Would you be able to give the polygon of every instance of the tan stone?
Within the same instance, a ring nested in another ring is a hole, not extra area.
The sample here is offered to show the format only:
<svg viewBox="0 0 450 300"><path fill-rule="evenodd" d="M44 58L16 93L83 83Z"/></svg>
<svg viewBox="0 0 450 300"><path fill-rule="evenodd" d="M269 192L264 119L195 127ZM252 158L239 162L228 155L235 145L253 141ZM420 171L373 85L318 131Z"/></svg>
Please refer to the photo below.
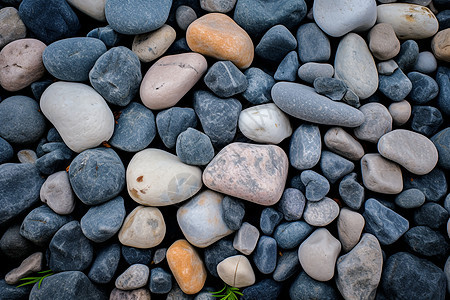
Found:
<svg viewBox="0 0 450 300"><path fill-rule="evenodd" d="M240 288L249 286L255 284L255 275L251 265L249 261L246 256L240 255L236 255L227 258L220 262L217 266L217 272L220 278L227 284L234 287Z"/></svg>
<svg viewBox="0 0 450 300"><path fill-rule="evenodd" d="M340 127L331 127L326 133L324 137L324 142L327 147L332 151L350 160L359 160L364 154L364 150L361 144L354 138L343 129Z"/></svg>
<svg viewBox="0 0 450 300"><path fill-rule="evenodd" d="M7 284L14 285L20 282L20 278L26 277L30 274L41 271L43 262L43 252L36 252L25 259L20 265L20 266L12 270L5 275L5 280Z"/></svg>
<svg viewBox="0 0 450 300"><path fill-rule="evenodd" d="M106 21L105 12L105 10L106 0L67 0L67 2L82 12L94 19L102 22Z"/></svg>
<svg viewBox="0 0 450 300"><path fill-rule="evenodd" d="M448 62L450 62L450 28L441 31L436 34L432 40L431 46L434 54L437 59L442 60Z"/></svg>
<svg viewBox="0 0 450 300"><path fill-rule="evenodd" d="M20 18L17 9L13 7L6 7L1 9L0 10L0 49L9 43L15 40L25 38L26 36L26 27Z"/></svg>
<svg viewBox="0 0 450 300"><path fill-rule="evenodd" d="M399 53L400 49L400 43L391 24L387 23L379 23L373 27L370 31L368 35L369 43L369 48L375 57L380 60L388 60L394 57Z"/></svg>
<svg viewBox="0 0 450 300"><path fill-rule="evenodd" d="M114 288L111 293L109 299L110 300L149 300L151 299L151 295L149 290L145 288L142 288L129 291L125 291Z"/></svg>
<svg viewBox="0 0 450 300"><path fill-rule="evenodd" d="M372 153L370 154L366 154L361 160L362 179L365 187L372 191L385 194L399 194L403 189L402 173L400 168L397 164L386 159L377 153Z"/></svg>
<svg viewBox="0 0 450 300"><path fill-rule="evenodd" d="M340 214L337 221L338 235L344 251L348 252L359 242L365 223L364 217L360 214L349 209L345 207L341 209Z"/></svg>
<svg viewBox="0 0 450 300"><path fill-rule="evenodd" d="M411 115L411 106L409 102L405 100L399 102L395 102L390 105L388 109L392 117L394 125L400 126L406 123L409 119Z"/></svg>
<svg viewBox="0 0 450 300"><path fill-rule="evenodd" d="M141 61L146 63L154 60L158 58L164 54L170 46L176 39L176 31L169 25L165 24L162 27L155 31L138 35L136 35L133 41L132 47L132 51L136 54Z"/></svg>

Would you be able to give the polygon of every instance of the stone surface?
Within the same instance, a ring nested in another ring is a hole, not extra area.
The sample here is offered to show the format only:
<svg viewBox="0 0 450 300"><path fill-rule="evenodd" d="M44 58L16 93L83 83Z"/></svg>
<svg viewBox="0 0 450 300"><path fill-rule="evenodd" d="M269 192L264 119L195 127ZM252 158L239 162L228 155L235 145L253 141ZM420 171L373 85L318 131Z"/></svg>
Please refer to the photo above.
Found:
<svg viewBox="0 0 450 300"><path fill-rule="evenodd" d="M269 207L264 209L261 213L260 220L260 227L263 233L267 235L271 235L275 227L280 223L283 218L283 217L282 213L278 211L271 207Z"/></svg>
<svg viewBox="0 0 450 300"><path fill-rule="evenodd" d="M240 200L236 198L225 196L222 200L221 204L222 208L222 216L223 220L229 229L233 230L237 230L241 228L242 223L245 213L245 207L244 203Z"/></svg>
<svg viewBox="0 0 450 300"><path fill-rule="evenodd" d="M445 225L449 218L449 212L442 206L436 203L430 202L423 205L416 210L415 210L413 219L415 224L427 226L431 228L436 230Z"/></svg>
<svg viewBox="0 0 450 300"><path fill-rule="evenodd" d="M282 291L282 285L279 283L271 279L265 279L257 283L252 286L248 287L241 292L245 295L241 298L244 300L257 299L277 299Z"/></svg>
<svg viewBox="0 0 450 300"><path fill-rule="evenodd" d="M450 115L450 102L449 98L450 92L450 69L443 66L440 66L437 71L436 78L436 80L439 86L438 105L442 113L443 112L446 116Z"/></svg>
<svg viewBox="0 0 450 300"><path fill-rule="evenodd" d="M299 67L298 55L296 51L291 51L285 56L278 66L278 67L274 75L274 79L278 81L290 81L292 82L296 80Z"/></svg>
<svg viewBox="0 0 450 300"><path fill-rule="evenodd" d="M267 31L263 36L258 44L255 48L255 53L260 57L266 60L271 61L280 62L290 51L294 50L297 46L297 42L295 38L289 30L283 25L279 24L274 26Z"/></svg>
<svg viewBox="0 0 450 300"><path fill-rule="evenodd" d="M208 88L212 91L218 96L224 98L230 97L237 94L244 92L246 89L248 84L246 76L230 61L218 61L211 66L208 70L203 79Z"/></svg>
<svg viewBox="0 0 450 300"><path fill-rule="evenodd" d="M302 80L308 83L312 84L316 78L321 77L325 77L329 78L333 77L334 73L334 69L332 65L324 63L321 63L309 62L300 66L298 70L298 77Z"/></svg>
<svg viewBox="0 0 450 300"><path fill-rule="evenodd" d="M181 5L177 7L176 14L175 14L178 27L184 31L186 31L186 30L191 23L196 19L197 19L197 15L194 9L189 6L185 5Z"/></svg>
<svg viewBox="0 0 450 300"><path fill-rule="evenodd" d="M278 209L283 215L285 220L292 221L299 220L302 216L306 201L305 197L301 191L295 188L286 188L283 193L282 197L278 204Z"/></svg>
<svg viewBox="0 0 450 300"><path fill-rule="evenodd" d="M318 201L324 198L328 193L330 189L330 185L327 179L323 176L311 170L306 170L301 173L301 179L306 189L305 197L309 201Z"/></svg>
<svg viewBox="0 0 450 300"><path fill-rule="evenodd" d="M267 236L261 236L256 247L255 252L253 255L253 261L255 265L260 272L264 274L268 274L272 273L275 269L277 260L277 243L275 239L271 237Z"/></svg>
<svg viewBox="0 0 450 300"><path fill-rule="evenodd" d="M146 285L148 281L150 272L148 266L140 264L134 264L128 268L121 274L117 278L115 282L115 288L122 290L132 290L140 288Z"/></svg>
<svg viewBox="0 0 450 300"><path fill-rule="evenodd" d="M450 245L447 241L448 234L445 236L439 232L431 229L427 226L415 226L410 229L404 234L403 239L406 243L407 247L411 252L422 256L431 258L436 257L442 259L448 256L448 253L450 249Z"/></svg>
<svg viewBox="0 0 450 300"><path fill-rule="evenodd" d="M233 246L233 242L227 239L222 239L208 247L204 249L204 261L207 269L209 273L215 277L218 277L217 269L217 265L222 261L228 257L233 256L238 254L238 252Z"/></svg>
<svg viewBox="0 0 450 300"><path fill-rule="evenodd" d="M392 130L392 118L389 112L385 106L381 104L377 103L369 103L360 107L360 111L364 113L365 119L364 123L358 127L354 129L354 134L358 139L368 141L373 143L377 143L380 137L386 133Z"/></svg>
<svg viewBox="0 0 450 300"><path fill-rule="evenodd" d="M105 14L105 6L106 0L96 0L92 1L84 0L68 0L67 2L85 14L94 19L102 22L106 21Z"/></svg>
<svg viewBox="0 0 450 300"><path fill-rule="evenodd" d="M163 55L169 48L176 39L176 31L170 26L165 23L162 27L154 31L147 33L140 34L135 36L132 46L132 50L138 57L141 62L147 63L155 60Z"/></svg>
<svg viewBox="0 0 450 300"><path fill-rule="evenodd" d="M214 155L214 148L209 137L205 134L197 130L192 128L188 128L187 130L179 134L177 139L176 148L176 153L178 157L183 163L191 165L206 165L213 159Z"/></svg>
<svg viewBox="0 0 450 300"><path fill-rule="evenodd" d="M434 168L431 172L425 175L419 176L411 174L404 174L404 185L405 189L414 188L418 189L423 192L427 201L437 202L444 198L447 194L448 185L446 180L445 173L439 168Z"/></svg>
<svg viewBox="0 0 450 300"><path fill-rule="evenodd" d="M0 240L0 249L5 258L9 259L18 260L23 259L35 252L34 245L29 240L24 238L20 233L20 224L13 224L7 228L2 236Z"/></svg>
<svg viewBox="0 0 450 300"><path fill-rule="evenodd" d="M120 41L122 40L123 36L123 35L115 31L111 28L112 27L108 25L104 27L99 27L92 30L85 36L89 37L96 38L101 40L107 47L112 47L117 46Z"/></svg>
<svg viewBox="0 0 450 300"><path fill-rule="evenodd" d="M3 278L1 281L0 279L0 285L1 295L3 298L10 299L27 299L29 298L29 294L32 288L32 285L27 285L20 289L16 288L16 286L7 284Z"/></svg>
<svg viewBox="0 0 450 300"><path fill-rule="evenodd" d="M299 170L309 169L313 167L319 162L321 153L321 138L319 129L317 125L309 124L302 124L296 129L291 138L289 149L289 154L290 164L295 168Z"/></svg>
<svg viewBox="0 0 450 300"><path fill-rule="evenodd" d="M294 249L300 245L300 243L304 241L310 234L314 228L307 223L303 221L296 221L294 222L286 222L279 225L276 228L273 235L276 241L278 246L283 249Z"/></svg>
<svg viewBox="0 0 450 300"><path fill-rule="evenodd" d="M395 125L400 126L406 123L409 119L411 115L411 106L409 102L405 100L401 101L390 104L389 108L388 109L390 114L391 114L394 126Z"/></svg>
<svg viewBox="0 0 450 300"><path fill-rule="evenodd" d="M447 145L450 143L450 129L447 128L440 131L434 135L431 139L431 140L435 146L438 151L438 166L444 169L449 170L450 168L450 147L449 149Z"/></svg>
<svg viewBox="0 0 450 300"><path fill-rule="evenodd" d="M0 164L2 164L10 161L14 156L14 151L12 146L4 139L0 137Z"/></svg>
<svg viewBox="0 0 450 300"><path fill-rule="evenodd" d="M192 108L186 108L174 107L162 111L157 114L156 118L156 122L158 133L165 146L168 148L172 148L176 146L177 136L182 132L183 132L190 127L195 128L197 125L197 120L195 112Z"/></svg>
<svg viewBox="0 0 450 300"><path fill-rule="evenodd" d="M346 205L347 204L352 210L359 210L362 204L365 199L365 190L363 186L357 181L357 173L350 173L343 178L339 184L339 194Z"/></svg>
<svg viewBox="0 0 450 300"><path fill-rule="evenodd" d="M167 272L163 269L158 267L159 268L154 268L151 270L150 277L150 281L149 286L150 292L157 294L165 294L169 292L171 290L172 286L172 278L171 274Z"/></svg>
<svg viewBox="0 0 450 300"><path fill-rule="evenodd" d="M114 288L111 292L110 297L109 295L109 300L138 300L136 299L143 300L149 300L151 299L151 295L149 290L145 288L136 289L136 290L125 291Z"/></svg>
<svg viewBox="0 0 450 300"><path fill-rule="evenodd" d="M364 150L359 141L354 138L348 133L340 127L333 127L328 130L324 136L324 142L327 147L332 151L350 160L359 160L364 154Z"/></svg>
<svg viewBox="0 0 450 300"><path fill-rule="evenodd" d="M433 39L431 45L432 50L436 58L443 61L448 62L450 61L450 54L448 50L449 43L448 41L450 34L450 29L446 29L441 31L436 34Z"/></svg>
<svg viewBox="0 0 450 300"><path fill-rule="evenodd" d="M380 62L377 65L378 74L381 75L392 75L399 67L396 62L392 59L389 60Z"/></svg>
<svg viewBox="0 0 450 300"><path fill-rule="evenodd" d="M41 201L45 203L55 212L63 215L72 213L75 207L75 198L70 184L69 177L68 173L64 171L60 171L53 174L48 177L42 186L40 190L40 197Z"/></svg>
<svg viewBox="0 0 450 300"><path fill-rule="evenodd" d="M96 283L103 284L109 283L113 278L119 264L121 253L119 244L112 244L103 248L97 253L96 257L93 262L88 274L89 279Z"/></svg>
<svg viewBox="0 0 450 300"><path fill-rule="evenodd" d="M342 100L347 93L348 89L345 83L341 79L323 77L319 77L314 80L313 86L316 92L329 98L334 101L338 101Z"/></svg>
<svg viewBox="0 0 450 300"><path fill-rule="evenodd" d="M413 68L416 71L427 74L432 73L437 70L437 62L432 52L428 51L423 51L421 52L420 52L416 62Z"/></svg>
<svg viewBox="0 0 450 300"><path fill-rule="evenodd" d="M396 36L394 29L391 24L387 23L380 23L372 27L368 35L369 43L369 48L374 56L375 57L380 60L388 60L394 57L399 53L400 49L400 43Z"/></svg>
<svg viewBox="0 0 450 300"><path fill-rule="evenodd" d="M304 220L309 224L313 226L325 226L329 224L337 218L339 214L339 205L333 200L325 196L323 199L314 202L310 201L306 202L305 210L303 216Z"/></svg>
<svg viewBox="0 0 450 300"><path fill-rule="evenodd" d="M398 65L400 69L405 72L413 68L418 58L419 54L419 47L416 41L412 40L407 40L401 44L401 48L399 53L395 59L395 61Z"/></svg>
<svg viewBox="0 0 450 300"><path fill-rule="evenodd" d="M240 288L250 286L255 283L255 275L253 271L252 267L249 261L245 256L241 255L235 255L227 258L221 262L217 266L217 271L221 279L227 284L234 287Z"/></svg>
<svg viewBox="0 0 450 300"><path fill-rule="evenodd" d="M141 264L148 265L151 263L152 259L152 249L138 248L122 245L121 247L121 251L122 255L126 262L130 265L137 264ZM164 253L164 258L165 256L165 251Z"/></svg>
<svg viewBox="0 0 450 300"><path fill-rule="evenodd" d="M298 43L298 52L299 58L303 63L314 62L325 62L329 60L331 55L331 48L329 39L315 23L307 23L299 27L297 31L296 36Z"/></svg>
<svg viewBox="0 0 450 300"><path fill-rule="evenodd" d="M167 249L165 248L160 248L155 251L153 258L153 262L156 264L158 264L164 261L165 257L166 257L166 253Z"/></svg>
<svg viewBox="0 0 450 300"><path fill-rule="evenodd" d="M19 14L17 9L13 7L5 7L0 10L0 36L1 34L0 43L0 48L2 48L9 43L16 40L20 39L25 38L26 34L26 27L20 18Z"/></svg>
<svg viewBox="0 0 450 300"><path fill-rule="evenodd" d="M361 160L362 179L365 187L372 191L384 194L399 194L403 189L402 173L400 167L396 164L384 158L379 153L372 153L370 154L366 154Z"/></svg>
<svg viewBox="0 0 450 300"><path fill-rule="evenodd" d="M260 69L252 67L252 68L247 69L244 73L247 79L248 85L246 90L241 95L249 102L253 104L261 104L266 103L272 100L271 95L271 89L275 83L274 78Z"/></svg>
<svg viewBox="0 0 450 300"><path fill-rule="evenodd" d="M404 74L400 68L398 68L390 75L379 75L379 91L391 100L397 102L401 101L405 99L405 97L409 95L413 87L410 79Z"/></svg>
<svg viewBox="0 0 450 300"><path fill-rule="evenodd" d="M395 200L395 204L402 208L406 208L407 209L412 208L416 208L422 206L425 202L425 197L424 193L420 190L418 189L412 188L410 189L404 189L401 193L396 196Z"/></svg>
<svg viewBox="0 0 450 300"><path fill-rule="evenodd" d="M334 288L328 283L314 280L314 279L307 275L306 271L302 271L298 276L291 286L289 290L289 294L292 299L299 299L303 300L310 299L335 299L339 298L339 296L335 288Z"/></svg>
<svg viewBox="0 0 450 300"><path fill-rule="evenodd" d="M326 177L331 184L333 184L339 179L353 171L354 167L354 163L334 153L323 150L320 162L320 167L324 176Z"/></svg>
<svg viewBox="0 0 450 300"><path fill-rule="evenodd" d="M412 83L412 89L409 95L411 102L418 104L423 104L428 102L433 99L437 96L439 91L439 87L436 81L431 77L427 75L417 72L409 72L408 77Z"/></svg>
<svg viewBox="0 0 450 300"><path fill-rule="evenodd" d="M20 265L20 266L12 270L5 275L5 280L7 284L14 285L20 283L20 278L23 278L30 274L41 271L42 270L43 258L44 257L42 252L36 252L25 259Z"/></svg>
<svg viewBox="0 0 450 300"><path fill-rule="evenodd" d="M365 221L362 215L349 209L345 207L341 209L338 219L337 224L339 239L345 252L349 251L359 242L363 229L364 229Z"/></svg>
<svg viewBox="0 0 450 300"><path fill-rule="evenodd" d="M287 280L300 270L300 266L297 249L292 251L285 251L282 256L279 257L276 268L272 276L275 281L280 282Z"/></svg>
<svg viewBox="0 0 450 300"><path fill-rule="evenodd" d="M443 117L441 113L437 108L430 106L414 106L412 110L411 127L412 130L426 136L430 136L435 133L438 129L443 123ZM439 163L439 157L438 160Z"/></svg>
<svg viewBox="0 0 450 300"><path fill-rule="evenodd" d="M233 242L233 247L237 250L245 255L249 255L252 253L256 246L260 235L258 229L254 226L246 222L244 222L235 235Z"/></svg>

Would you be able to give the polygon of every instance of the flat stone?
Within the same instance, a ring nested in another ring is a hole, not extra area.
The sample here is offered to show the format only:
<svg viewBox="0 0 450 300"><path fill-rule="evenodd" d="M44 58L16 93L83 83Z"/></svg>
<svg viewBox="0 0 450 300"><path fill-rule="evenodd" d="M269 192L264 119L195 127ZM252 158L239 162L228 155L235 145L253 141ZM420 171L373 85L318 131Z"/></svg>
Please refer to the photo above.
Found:
<svg viewBox="0 0 450 300"><path fill-rule="evenodd" d="M388 109L390 114L391 114L393 122L394 125L399 126L404 125L409 119L411 115L411 110L412 112L411 106L409 102L405 100L401 101L390 104Z"/></svg>
<svg viewBox="0 0 450 300"><path fill-rule="evenodd" d="M313 226L319 226L317 227L325 226L329 224L337 218L339 214L339 205L333 200L327 197L322 198L324 199L315 202L309 201L306 204L305 210L303 216L304 220L309 224Z"/></svg>
<svg viewBox="0 0 450 300"><path fill-rule="evenodd" d="M350 173L343 178L339 184L339 194L342 199L346 205L348 205L351 209L355 210L359 210L361 206L365 199L365 190L363 186L357 181L357 173Z"/></svg>
<svg viewBox="0 0 450 300"><path fill-rule="evenodd" d="M305 197L301 191L295 188L286 188L283 193L281 200L278 203L278 210L283 214L285 221L295 221L301 219L305 205L306 200Z"/></svg>
<svg viewBox="0 0 450 300"><path fill-rule="evenodd" d="M68 173L64 171L60 171L49 176L44 183L41 188L40 193L40 197L41 201L45 203L55 212L62 215L69 214L74 210L75 206L75 200L73 191L69 181L69 177Z"/></svg>
<svg viewBox="0 0 450 300"><path fill-rule="evenodd" d="M171 148L175 147L178 135L186 130L190 127L195 128L197 125L197 120L195 112L192 108L173 107L162 111L157 114L156 118L156 122L158 134L166 147Z"/></svg>
<svg viewBox="0 0 450 300"><path fill-rule="evenodd" d="M440 111L436 108L432 106L414 106L412 110L411 127L412 130L426 136L430 136L436 132L444 122L443 117ZM439 163L439 157L438 160Z"/></svg>
<svg viewBox="0 0 450 300"><path fill-rule="evenodd" d="M334 73L334 68L331 64L321 63L309 62L300 66L298 70L298 77L302 80L308 83L312 84L316 78L321 77L325 77L329 78L333 77Z"/></svg>
<svg viewBox="0 0 450 300"><path fill-rule="evenodd" d="M147 33L140 34L135 36L132 46L132 50L138 57L141 62L147 63L155 60L160 57L166 52L176 39L176 31L170 26L165 23L162 27L154 31Z"/></svg>
<svg viewBox="0 0 450 300"><path fill-rule="evenodd" d="M419 53L417 60L413 68L414 70L422 73L429 74L435 72L437 68L437 62L435 57L432 52L428 51L423 51Z"/></svg>
<svg viewBox="0 0 450 300"><path fill-rule="evenodd" d="M290 81L292 82L296 80L299 67L298 55L296 51L291 51L285 56L278 66L278 67L274 75L274 79L278 81Z"/></svg>
<svg viewBox="0 0 450 300"><path fill-rule="evenodd" d="M241 228L242 223L245 213L245 207L244 202L236 198L225 196L222 200L221 204L222 208L222 217L225 223L229 229L233 230L237 230Z"/></svg>
<svg viewBox="0 0 450 300"><path fill-rule="evenodd" d="M106 0L96 0L92 1L88 0L68 0L67 2L85 14L94 19L101 22L105 22L106 21L105 12L105 6Z"/></svg>
<svg viewBox="0 0 450 300"><path fill-rule="evenodd" d="M379 153L372 153L370 154L366 154L361 160L362 179L365 187L372 191L384 194L399 194L403 189L402 173L400 167L396 164L384 158Z"/></svg>
<svg viewBox="0 0 450 300"><path fill-rule="evenodd" d="M392 25L388 23L380 23L372 27L368 35L369 43L369 48L375 57L380 60L388 60L394 57L399 53L400 49L400 43L395 33L394 29Z"/></svg>
<svg viewBox="0 0 450 300"><path fill-rule="evenodd" d="M292 251L287 251L283 252L283 255L279 257L276 268L272 276L275 281L280 282L287 280L300 270L300 266L297 249Z"/></svg>
<svg viewBox="0 0 450 300"><path fill-rule="evenodd" d="M43 152L40 157L36 160L36 166L41 173L48 175L53 174L59 171L66 169L69 165L74 155L74 153L62 142L51 142L42 144L39 150Z"/></svg>
<svg viewBox="0 0 450 300"><path fill-rule="evenodd" d="M301 124L295 131L291 138L289 149L289 154L290 164L295 168L299 170L309 169L315 166L319 162L321 153L321 149L322 145L320 132L317 125L309 124Z"/></svg>
<svg viewBox="0 0 450 300"><path fill-rule="evenodd" d="M119 244L112 244L101 249L96 255L88 274L89 279L96 283L101 284L105 284L110 282L113 278L119 264L121 253Z"/></svg>
<svg viewBox="0 0 450 300"><path fill-rule="evenodd" d="M335 299L339 298L339 294L333 286L326 282L317 281L312 278L304 271L302 271L295 280L292 284L289 290L289 294L292 299Z"/></svg>
<svg viewBox="0 0 450 300"><path fill-rule="evenodd" d="M123 245L121 247L121 252L122 256L129 265L138 264L142 264L147 265L151 264L152 258L152 249L148 249L131 247ZM164 256L165 258L165 254L164 252Z"/></svg>
<svg viewBox="0 0 450 300"><path fill-rule="evenodd" d="M401 193L396 196L395 200L395 204L402 208L408 209L412 208L416 208L422 206L425 202L425 197L424 193L420 190L418 189L413 188L409 189L404 189Z"/></svg>
<svg viewBox="0 0 450 300"><path fill-rule="evenodd" d="M441 260L447 256L450 249L450 244L447 242L446 237L448 234L445 236L439 232L429 228L428 226L415 226L410 229L404 234L403 239L406 244L408 249L413 253L430 258L437 258Z"/></svg>
<svg viewBox="0 0 450 300"><path fill-rule="evenodd" d="M117 278L115 282L115 288L122 290L132 290L140 288L146 285L148 281L150 272L148 266L140 264L134 264L128 268L121 274Z"/></svg>
<svg viewBox="0 0 450 300"><path fill-rule="evenodd" d="M272 273L275 269L277 260L277 243L275 239L271 237L267 236L261 236L256 247L255 252L253 256L253 261L255 265L260 272L264 274L268 274Z"/></svg>
<svg viewBox="0 0 450 300"><path fill-rule="evenodd" d="M218 96L224 98L230 97L237 94L244 92L247 88L248 83L245 75L230 61L218 61L211 66L208 70L203 79L208 88L212 91Z"/></svg>
<svg viewBox="0 0 450 300"><path fill-rule="evenodd" d="M254 226L246 222L244 222L235 235L233 242L233 247L237 250L245 255L250 255L256 247L258 240L260 235L258 229Z"/></svg>
<svg viewBox="0 0 450 300"><path fill-rule="evenodd" d="M283 249L294 249L300 245L311 233L314 228L307 223L303 221L296 221L294 222L286 222L279 225L276 228L273 235L276 241L278 246Z"/></svg>
<svg viewBox="0 0 450 300"><path fill-rule="evenodd" d="M235 255L227 258L221 262L217 266L217 271L221 279L227 284L234 287L240 288L250 286L255 283L255 275L253 271L252 267L249 261L245 256L241 255Z"/></svg>
<svg viewBox="0 0 450 300"><path fill-rule="evenodd" d="M450 35L450 30L447 28L437 33L432 40L431 47L434 54L437 59L442 60L446 62L450 62L450 54L448 50L447 49L449 44L448 40Z"/></svg>
<svg viewBox="0 0 450 300"><path fill-rule="evenodd" d="M290 51L294 50L297 46L297 42L295 38L292 34L284 25L278 24L269 29L263 36L258 44L255 49L255 53L260 57L266 60L280 62Z"/></svg>
<svg viewBox="0 0 450 300"><path fill-rule="evenodd" d="M159 294L165 294L169 292L172 288L172 275L163 269L158 267L159 268L154 268L151 270L149 288L152 293Z"/></svg>
<svg viewBox="0 0 450 300"><path fill-rule="evenodd" d="M328 38L322 30L314 23L307 23L299 27L297 31L296 36L298 43L298 54L300 59L303 63L314 62L326 62L330 59L331 53L331 49L330 42Z"/></svg>
<svg viewBox="0 0 450 300"><path fill-rule="evenodd" d="M397 70L399 68L396 62L392 59L389 60L380 62L377 65L378 74L381 75L392 75L396 69Z"/></svg>
<svg viewBox="0 0 450 300"><path fill-rule="evenodd" d="M178 26L181 30L186 31L189 25L196 19L197 19L197 15L195 11L192 7L185 5L180 5L176 10L175 14L176 18L176 22Z"/></svg>
<svg viewBox="0 0 450 300"><path fill-rule="evenodd" d="M0 10L0 36L1 34L0 43L0 48L2 48L9 43L16 40L26 38L26 27L20 18L19 14L17 9L13 7L5 7Z"/></svg>
<svg viewBox="0 0 450 300"><path fill-rule="evenodd" d="M36 252L25 259L20 265L20 266L12 270L5 275L5 280L7 284L14 285L20 283L20 279L26 277L30 274L41 271L43 262L43 252Z"/></svg>
<svg viewBox="0 0 450 300"><path fill-rule="evenodd" d="M337 222L337 224L339 239L345 252L349 251L359 242L363 229L364 229L365 221L362 215L349 209L345 207L341 209Z"/></svg>
<svg viewBox="0 0 450 300"><path fill-rule="evenodd" d="M258 68L253 67L248 69L244 73L247 79L248 85L246 90L241 95L249 102L253 104L261 104L270 102L272 100L271 95L271 89L275 83L274 78L265 72Z"/></svg>
<svg viewBox="0 0 450 300"><path fill-rule="evenodd" d="M187 130L179 134L177 139L176 148L176 153L179 159L184 163L190 165L197 165L201 166L206 165L214 158L214 148L209 137L205 134L197 130L192 128L188 128Z"/></svg>
<svg viewBox="0 0 450 300"><path fill-rule="evenodd" d="M334 153L323 150L320 162L320 167L324 176L326 177L331 184L333 184L339 179L353 171L354 167L354 163Z"/></svg>
<svg viewBox="0 0 450 300"><path fill-rule="evenodd" d="M341 127L333 127L328 130L324 136L324 142L327 147L332 151L350 160L355 161L361 159L362 156L364 156L364 150L361 144Z"/></svg>
<svg viewBox="0 0 450 300"><path fill-rule="evenodd" d="M434 135L431 139L431 140L435 146L438 151L438 166L444 169L449 170L450 168L450 149L446 146L449 144L450 140L450 129L446 128L445 128Z"/></svg>
<svg viewBox="0 0 450 300"><path fill-rule="evenodd" d="M404 74L400 68L398 68L390 75L379 75L379 88L380 92L393 101L397 102L401 101L405 99L405 97L409 95L413 87L410 79Z"/></svg>
<svg viewBox="0 0 450 300"><path fill-rule="evenodd" d="M133 300L137 299L142 300L149 300L151 299L151 295L149 290L145 288L143 288L127 291L120 290L116 288L114 288L111 292L110 297L109 295L109 300Z"/></svg>
<svg viewBox="0 0 450 300"><path fill-rule="evenodd" d="M436 230L445 225L449 218L449 212L442 206L436 203L428 202L417 209L414 213L413 219L415 224L418 225L428 226L432 229L436 229Z"/></svg>
<svg viewBox="0 0 450 300"><path fill-rule="evenodd" d="M208 247L204 249L204 261L207 269L210 274L215 277L219 277L217 270L217 265L222 261L227 258L238 254L238 251L233 247L233 243L227 239L222 239Z"/></svg>
<svg viewBox="0 0 450 300"><path fill-rule="evenodd" d="M405 173L404 178L404 185L405 189L414 188L419 189L424 194L427 201L437 202L444 198L447 194L448 186L444 171L437 167L427 174L422 176Z"/></svg>

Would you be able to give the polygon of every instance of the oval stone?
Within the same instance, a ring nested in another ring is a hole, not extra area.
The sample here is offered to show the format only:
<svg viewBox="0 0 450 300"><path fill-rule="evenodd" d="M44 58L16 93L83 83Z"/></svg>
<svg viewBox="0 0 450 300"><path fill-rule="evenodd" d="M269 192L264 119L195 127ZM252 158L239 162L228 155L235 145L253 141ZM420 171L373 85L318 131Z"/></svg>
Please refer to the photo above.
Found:
<svg viewBox="0 0 450 300"><path fill-rule="evenodd" d="M48 177L42 186L40 190L40 197L41 201L47 204L52 210L58 214L63 215L72 213L75 207L76 200L70 184L69 177L68 173L64 171L60 171L48 176Z"/></svg>
<svg viewBox="0 0 450 300"><path fill-rule="evenodd" d="M449 49L450 41L450 28L448 28L437 33L432 40L431 46L434 54L437 59L442 60L446 62L450 62L450 53Z"/></svg>
<svg viewBox="0 0 450 300"><path fill-rule="evenodd" d="M133 290L137 289L146 285L148 281L150 272L148 265L138 264L133 264L120 275L116 278L115 284L116 288L122 290Z"/></svg>
<svg viewBox="0 0 450 300"><path fill-rule="evenodd" d="M85 14L94 19L101 22L105 22L106 21L105 12L105 8L106 0L67 0L68 3L76 8Z"/></svg>
<svg viewBox="0 0 450 300"><path fill-rule="evenodd" d="M339 214L339 205L333 200L325 196L322 200L316 201L307 201L305 209L303 216L304 220L309 224L313 226L325 226L329 224L337 218Z"/></svg>
<svg viewBox="0 0 450 300"><path fill-rule="evenodd" d="M140 35L136 35L133 41L132 47L132 51L137 55L140 61L145 62L150 62L162 56L176 39L176 32L171 26L164 24L162 27L155 31L149 33L145 33Z"/></svg>
<svg viewBox="0 0 450 300"><path fill-rule="evenodd" d="M354 133L356 137L360 140L368 141L373 143L377 143L380 137L386 133L392 130L392 118L387 108L383 105L379 103L367 103L359 108L361 112L365 115L365 122L358 127L354 129Z"/></svg>
<svg viewBox="0 0 450 300"><path fill-rule="evenodd" d="M326 133L324 137L324 142L327 147L332 151L350 160L359 160L364 154L364 150L362 146L359 142L343 129L339 127L331 127Z"/></svg>
<svg viewBox="0 0 450 300"><path fill-rule="evenodd" d="M308 124L305 123L299 126L295 131L290 141L289 150L289 154L290 164L295 168L299 170L303 170L312 168L319 162L321 155L321 151L322 147L320 131L318 125Z"/></svg>
<svg viewBox="0 0 450 300"><path fill-rule="evenodd" d="M27 30L25 25L20 18L19 14L17 9L13 7L5 7L0 10L0 48L2 48L9 43L15 40L21 39L26 37L26 32Z"/></svg>
<svg viewBox="0 0 450 300"><path fill-rule="evenodd" d="M217 266L217 271L221 279L226 283L231 286L239 288L249 286L255 284L255 275L251 265L249 261L246 256L240 255L235 255L227 258L221 262Z"/></svg>
<svg viewBox="0 0 450 300"><path fill-rule="evenodd" d="M133 200L141 204L151 206L165 206L181 202L191 197L197 193L203 185L201 179L202 173L200 168L182 163L177 156L162 150L150 148L141 151L134 155L127 168L126 175L128 193Z"/></svg>
<svg viewBox="0 0 450 300"><path fill-rule="evenodd" d="M363 156L361 160L361 170L363 182L365 187L372 191L384 194L399 194L403 189L403 182L401 169L398 165L386 159L377 153L371 153Z"/></svg>

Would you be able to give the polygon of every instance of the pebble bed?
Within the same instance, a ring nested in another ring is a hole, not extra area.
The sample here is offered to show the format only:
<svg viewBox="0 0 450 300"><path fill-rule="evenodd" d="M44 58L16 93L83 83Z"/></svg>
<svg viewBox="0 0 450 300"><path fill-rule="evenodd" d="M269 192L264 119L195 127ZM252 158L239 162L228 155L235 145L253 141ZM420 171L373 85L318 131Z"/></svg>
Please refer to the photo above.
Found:
<svg viewBox="0 0 450 300"><path fill-rule="evenodd" d="M220 290L226 284L241 289L240 299L431 299L445 299L450 293L450 196L447 182L450 166L450 1L444 0L324 0L0 0L0 299L215 299L210 292ZM49 269L55 272L40 283L17 288L21 278Z"/></svg>

